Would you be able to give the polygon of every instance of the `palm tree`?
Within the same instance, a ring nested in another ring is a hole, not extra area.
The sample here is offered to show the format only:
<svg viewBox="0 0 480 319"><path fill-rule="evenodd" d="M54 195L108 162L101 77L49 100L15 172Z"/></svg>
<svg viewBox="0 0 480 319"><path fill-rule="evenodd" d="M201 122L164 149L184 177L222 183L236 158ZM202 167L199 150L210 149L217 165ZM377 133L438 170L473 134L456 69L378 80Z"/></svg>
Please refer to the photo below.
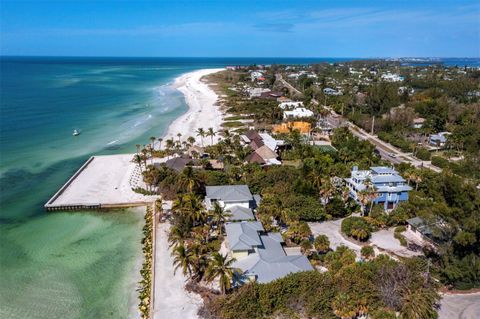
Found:
<svg viewBox="0 0 480 319"><path fill-rule="evenodd" d="M182 135L181 133L177 133L178 141L179 145L180 143L181 145L180 138Z"/></svg>
<svg viewBox="0 0 480 319"><path fill-rule="evenodd" d="M369 194L366 190L362 190L362 191L357 192L357 198L360 203L361 206L362 214L363 215L365 211L365 208L369 200Z"/></svg>
<svg viewBox="0 0 480 319"><path fill-rule="evenodd" d="M181 268L182 270L183 275L187 276L187 273L189 277L190 276L192 275L192 271L193 257L191 252L183 245L179 245L173 250L172 255L174 258L173 262L174 268L174 275L178 269Z"/></svg>
<svg viewBox="0 0 480 319"><path fill-rule="evenodd" d="M194 194L186 194L179 197L173 204L172 210L181 215L185 218L193 223L199 222L205 219L206 216L202 202L199 197Z"/></svg>
<svg viewBox="0 0 480 319"><path fill-rule="evenodd" d="M355 308L354 303L350 297L350 296L345 293L338 293L335 297L332 302L332 309L334 310L334 314L339 317L343 319L351 319L356 317L357 313L356 309Z"/></svg>
<svg viewBox="0 0 480 319"><path fill-rule="evenodd" d="M418 190L418 186L421 181L422 183L422 176L419 174L415 172L412 172L410 176L411 180L415 182L415 188L416 192Z"/></svg>
<svg viewBox="0 0 480 319"><path fill-rule="evenodd" d="M170 156L170 152L172 148L173 148L175 144L173 140L174 139L168 139L166 142L166 148L168 153L168 157Z"/></svg>
<svg viewBox="0 0 480 319"><path fill-rule="evenodd" d="M159 146L159 150L161 150L161 144L163 140L162 138L158 138Z"/></svg>
<svg viewBox="0 0 480 319"><path fill-rule="evenodd" d="M228 258L228 256L216 252L213 253L206 270L205 276L207 281L211 282L218 277L220 289L222 294L225 294L231 287L231 285L235 272L232 266L235 261L235 258Z"/></svg>
<svg viewBox="0 0 480 319"><path fill-rule="evenodd" d="M199 135L201 139L202 148L204 146L203 141L204 136L205 138L205 132L203 128L199 128L196 132L198 137Z"/></svg>
<svg viewBox="0 0 480 319"><path fill-rule="evenodd" d="M178 175L177 180L177 186L182 189L186 189L189 193L192 193L194 189L200 185L200 181L198 176L194 169L190 166L186 166L182 173Z"/></svg>
<svg viewBox="0 0 480 319"><path fill-rule="evenodd" d="M329 251L330 247L330 243L329 238L325 235L321 234L316 237L314 241L314 246L317 251L321 253L325 253Z"/></svg>
<svg viewBox="0 0 480 319"><path fill-rule="evenodd" d="M405 319L410 318L419 319L436 318L436 311L434 305L438 302L439 296L437 292L433 289L430 289L423 287L411 290L407 288L402 298L403 303L402 307L400 311L400 318Z"/></svg>
<svg viewBox="0 0 480 319"><path fill-rule="evenodd" d="M335 192L335 188L333 184L328 180L326 180L321 186L319 192L323 203L327 204Z"/></svg>
<svg viewBox="0 0 480 319"><path fill-rule="evenodd" d="M139 167L141 171L142 169L142 165L141 167L142 160L141 156L139 154L135 154L133 160L136 164L138 164Z"/></svg>
<svg viewBox="0 0 480 319"><path fill-rule="evenodd" d="M213 145L213 138L216 134L213 129L214 128L209 127L211 128L208 128L207 136L210 136L211 138L211 145Z"/></svg>
<svg viewBox="0 0 480 319"><path fill-rule="evenodd" d="M191 145L193 146L195 142L195 138L191 136L190 135L187 139L187 142Z"/></svg>
<svg viewBox="0 0 480 319"><path fill-rule="evenodd" d="M154 143L156 139L156 137L152 136L150 137L151 145L151 149L154 150Z"/></svg>
<svg viewBox="0 0 480 319"><path fill-rule="evenodd" d="M218 202L215 202L213 206L213 210L211 212L212 217L214 222L217 227L217 232L218 236L221 235L222 231L222 227L226 220L231 216L230 211L226 211Z"/></svg>
<svg viewBox="0 0 480 319"><path fill-rule="evenodd" d="M191 278L199 282L203 278L205 273L208 266L208 249L204 242L196 240L190 245L192 253L193 258L192 269L192 274Z"/></svg>
<svg viewBox="0 0 480 319"><path fill-rule="evenodd" d="M176 226L172 226L170 229L168 236L169 247L173 247L175 248L181 245L184 245L187 238L189 234L184 231L183 229Z"/></svg>

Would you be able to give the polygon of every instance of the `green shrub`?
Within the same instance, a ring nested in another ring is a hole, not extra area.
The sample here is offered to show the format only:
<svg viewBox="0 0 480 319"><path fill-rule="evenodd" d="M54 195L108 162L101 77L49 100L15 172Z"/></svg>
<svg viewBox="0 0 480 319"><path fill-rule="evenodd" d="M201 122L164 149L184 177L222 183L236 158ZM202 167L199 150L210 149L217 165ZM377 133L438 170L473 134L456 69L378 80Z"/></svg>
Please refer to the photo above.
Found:
<svg viewBox="0 0 480 319"><path fill-rule="evenodd" d="M230 122L225 122L221 125L224 127L232 128L233 127L240 127L244 126L244 123L243 123L239 121L228 121Z"/></svg>
<svg viewBox="0 0 480 319"><path fill-rule="evenodd" d="M431 155L430 151L429 151L425 148L418 148L415 154L417 158L419 158L421 160L427 161L431 159Z"/></svg>
<svg viewBox="0 0 480 319"><path fill-rule="evenodd" d="M375 252L373 247L368 245L369 246L363 246L361 249L361 254L364 259L369 259L375 256Z"/></svg>
<svg viewBox="0 0 480 319"><path fill-rule="evenodd" d="M431 161L432 165L442 168L447 168L449 165L449 161L446 159L442 157L438 156L432 156Z"/></svg>
<svg viewBox="0 0 480 319"><path fill-rule="evenodd" d="M399 232L395 231L394 234L394 239L395 237L399 241L402 246L407 246L407 243L408 245L406 238L400 233L402 232Z"/></svg>
<svg viewBox="0 0 480 319"><path fill-rule="evenodd" d="M361 241L365 241L369 239L371 235L371 227L369 223L365 219L361 217L349 217L342 220L341 228L342 232L349 236Z"/></svg>
<svg viewBox="0 0 480 319"><path fill-rule="evenodd" d="M397 233L401 233L405 231L406 231L406 226L402 225L398 226L397 226L394 231Z"/></svg>

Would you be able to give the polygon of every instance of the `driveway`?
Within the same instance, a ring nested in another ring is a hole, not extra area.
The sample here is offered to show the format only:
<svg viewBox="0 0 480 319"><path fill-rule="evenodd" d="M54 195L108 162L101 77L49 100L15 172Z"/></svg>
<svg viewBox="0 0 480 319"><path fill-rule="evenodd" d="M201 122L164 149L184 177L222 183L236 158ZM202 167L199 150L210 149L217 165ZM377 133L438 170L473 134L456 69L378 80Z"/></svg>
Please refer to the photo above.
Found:
<svg viewBox="0 0 480 319"><path fill-rule="evenodd" d="M399 256L406 257L419 256L423 254L420 252L416 252L409 250L405 247L401 245L399 241L394 236L394 227L389 229L383 229L379 231L372 233L370 241L373 245Z"/></svg>
<svg viewBox="0 0 480 319"><path fill-rule="evenodd" d="M439 319L480 319L480 293L474 293L472 294L447 294L443 295L443 299L441 301L441 307L438 312L439 316Z"/></svg>
<svg viewBox="0 0 480 319"><path fill-rule="evenodd" d="M338 220L329 221L323 222L317 222L307 223L310 227L312 232L315 237L321 234L325 235L329 238L330 244L330 248L334 250L338 247L342 245L346 246L351 249L354 250L358 257L360 257L361 246L347 240L341 235L341 225L343 218Z"/></svg>

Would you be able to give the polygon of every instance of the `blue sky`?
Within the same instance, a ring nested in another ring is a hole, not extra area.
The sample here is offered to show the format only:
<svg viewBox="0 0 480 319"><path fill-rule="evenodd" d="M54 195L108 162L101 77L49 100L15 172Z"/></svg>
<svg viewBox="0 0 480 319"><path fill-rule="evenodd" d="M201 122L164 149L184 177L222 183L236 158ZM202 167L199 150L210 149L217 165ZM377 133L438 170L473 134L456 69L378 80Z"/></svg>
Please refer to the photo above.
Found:
<svg viewBox="0 0 480 319"><path fill-rule="evenodd" d="M0 55L115 56L269 57L391 57L414 56L457 57L480 57L480 4L476 1L421 1L358 0L344 1L300 1L279 0L239 1L107 1L40 1L0 0Z"/></svg>

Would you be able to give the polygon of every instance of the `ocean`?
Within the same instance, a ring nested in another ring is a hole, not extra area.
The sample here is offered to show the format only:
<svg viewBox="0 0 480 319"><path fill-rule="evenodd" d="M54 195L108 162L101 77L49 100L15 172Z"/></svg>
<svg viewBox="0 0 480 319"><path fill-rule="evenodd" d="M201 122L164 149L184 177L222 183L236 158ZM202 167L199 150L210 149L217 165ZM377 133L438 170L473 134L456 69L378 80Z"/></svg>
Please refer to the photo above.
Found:
<svg viewBox="0 0 480 319"><path fill-rule="evenodd" d="M187 110L183 95L170 86L177 76L197 69L246 64L308 64L318 62L343 62L351 59L240 58L110 58L0 57L0 310L0 318L127 318L132 316L131 304L135 304L135 285L141 260L141 230L143 223L143 210L123 210L107 212L80 212L46 213L42 206L90 155L135 152L135 144L147 144L150 136L160 137L172 121ZM74 129L81 131L79 136L71 136Z"/></svg>

